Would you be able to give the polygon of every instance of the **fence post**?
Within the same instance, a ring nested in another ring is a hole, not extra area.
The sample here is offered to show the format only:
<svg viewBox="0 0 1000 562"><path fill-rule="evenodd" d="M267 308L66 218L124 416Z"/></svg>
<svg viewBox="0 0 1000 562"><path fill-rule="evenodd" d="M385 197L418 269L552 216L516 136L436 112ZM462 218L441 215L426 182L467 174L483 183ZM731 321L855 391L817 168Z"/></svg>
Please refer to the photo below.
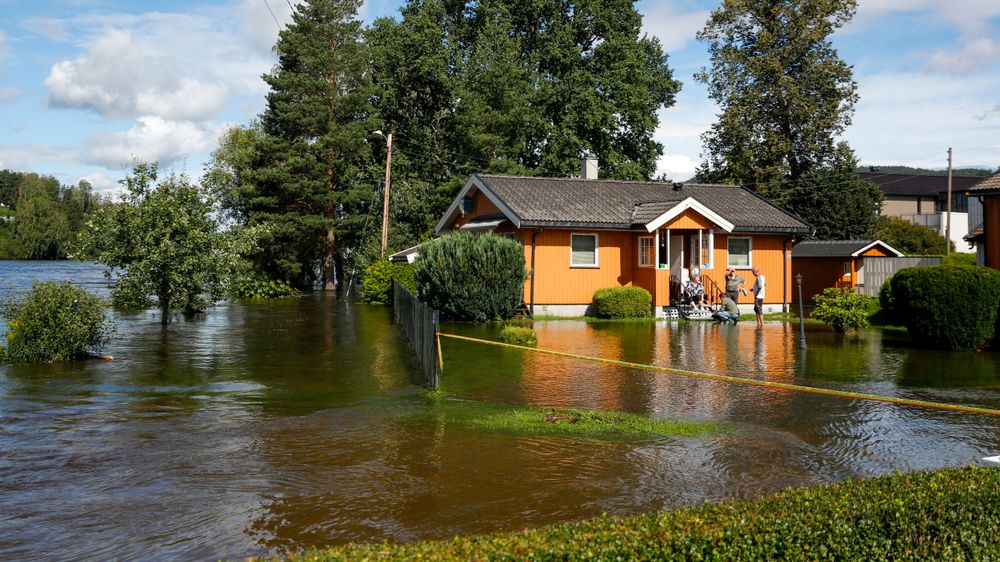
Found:
<svg viewBox="0 0 1000 562"><path fill-rule="evenodd" d="M403 332L411 349L416 357L421 370L424 385L432 389L437 389L440 382L439 376L441 359L438 339L439 327L439 313L417 299L395 280L392 281L394 313L395 320L402 325Z"/></svg>

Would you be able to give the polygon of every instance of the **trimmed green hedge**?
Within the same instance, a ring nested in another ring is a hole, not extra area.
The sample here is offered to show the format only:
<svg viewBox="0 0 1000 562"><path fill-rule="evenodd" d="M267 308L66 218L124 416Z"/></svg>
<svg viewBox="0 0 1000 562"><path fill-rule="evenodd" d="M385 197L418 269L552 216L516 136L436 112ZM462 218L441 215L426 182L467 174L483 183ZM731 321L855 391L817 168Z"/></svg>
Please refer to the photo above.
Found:
<svg viewBox="0 0 1000 562"><path fill-rule="evenodd" d="M382 260L373 263L368 267L361 287L362 301L372 304L392 304L392 282L394 278L412 293L416 293L415 285L414 268L408 263L393 263L387 260Z"/></svg>
<svg viewBox="0 0 1000 562"><path fill-rule="evenodd" d="M858 294L853 288L846 287L838 288L833 287L824 289L822 293L814 297L816 305L812 313L813 318L832 325L835 331L844 332L849 329L861 329L869 326L869 308L874 299L870 297Z"/></svg>
<svg viewBox="0 0 1000 562"><path fill-rule="evenodd" d="M898 272L888 281L890 290L883 302L890 305L892 314L921 345L954 350L967 350L983 348L996 338L998 318L1000 310L1000 271L984 267L956 266L909 267Z"/></svg>
<svg viewBox="0 0 1000 562"><path fill-rule="evenodd" d="M652 302L651 293L640 287L630 286L628 287L616 287L599 289L594 293L591 313L596 317L612 319L637 318L644 318L652 316Z"/></svg>
<svg viewBox="0 0 1000 562"><path fill-rule="evenodd" d="M791 489L766 498L706 505L660 514L626 518L609 517L524 531L465 537L403 545L388 543L349 546L303 552L291 559L318 561L364 560L835 560L994 560L1000 557L1000 543L996 536L1000 523L1000 469L968 467L927 473L901 474L811 488Z"/></svg>
<svg viewBox="0 0 1000 562"><path fill-rule="evenodd" d="M439 311L445 319L476 321L500 320L510 318L521 303L526 275L523 247L514 240L492 234L477 235L458 233L448 235L421 245L414 267L418 299Z"/></svg>
<svg viewBox="0 0 1000 562"><path fill-rule="evenodd" d="M503 327L500 333L499 338L502 342L520 345L533 346L537 345L537 335L535 331L528 327L507 325Z"/></svg>

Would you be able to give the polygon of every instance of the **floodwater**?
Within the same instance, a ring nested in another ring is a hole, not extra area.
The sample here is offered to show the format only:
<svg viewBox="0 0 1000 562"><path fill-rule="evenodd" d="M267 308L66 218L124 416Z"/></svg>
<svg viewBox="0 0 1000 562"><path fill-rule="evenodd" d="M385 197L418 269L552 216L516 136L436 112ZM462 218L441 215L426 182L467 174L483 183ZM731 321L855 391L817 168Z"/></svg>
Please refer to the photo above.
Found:
<svg viewBox="0 0 1000 562"><path fill-rule="evenodd" d="M628 515L856 477L980 462L980 457L1000 453L1000 418L730 385L444 339L444 391L457 396L486 402L633 411L663 417L723 422L730 430L698 437L615 441L562 436L514 436L454 427L411 381L418 376L414 361L387 309L316 294L272 303L219 305L206 314L160 326L156 312L118 316L118 334L107 351L117 360L0 368L0 559L214 559L278 553L301 547L387 539L406 541L529 527L608 514ZM810 325L808 350L800 350L795 325L737 325L553 321L535 323L540 347L636 362L918 399L1000 408L1000 359L997 354L932 352L898 332L874 331L847 337ZM101 271L91 264L0 262L0 288L22 290L35 278L69 279L93 289L102 287ZM496 327L454 324L447 331L494 338Z"/></svg>

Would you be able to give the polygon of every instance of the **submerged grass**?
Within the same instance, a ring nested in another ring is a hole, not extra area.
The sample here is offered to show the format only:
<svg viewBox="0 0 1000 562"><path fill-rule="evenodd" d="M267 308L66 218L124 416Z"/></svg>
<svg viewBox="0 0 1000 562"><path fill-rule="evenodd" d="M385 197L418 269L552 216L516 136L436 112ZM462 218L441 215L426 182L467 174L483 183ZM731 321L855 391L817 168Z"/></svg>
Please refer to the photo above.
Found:
<svg viewBox="0 0 1000 562"><path fill-rule="evenodd" d="M511 406L456 399L439 392L427 393L450 425L480 431L516 434L541 434L574 435L598 438L644 438L665 436L674 437L691 437L724 431L725 425L716 423L657 418L626 412L615 412Z"/></svg>
<svg viewBox="0 0 1000 562"><path fill-rule="evenodd" d="M1000 560L1000 542L995 537L1000 524L1000 469L968 467L919 473L899 474L832 485L787 490L764 498L703 505L665 513L623 518L607 517L516 532L506 532L408 544L383 543L346 546L302 552L290 559L316 561L367 560L850 560Z"/></svg>

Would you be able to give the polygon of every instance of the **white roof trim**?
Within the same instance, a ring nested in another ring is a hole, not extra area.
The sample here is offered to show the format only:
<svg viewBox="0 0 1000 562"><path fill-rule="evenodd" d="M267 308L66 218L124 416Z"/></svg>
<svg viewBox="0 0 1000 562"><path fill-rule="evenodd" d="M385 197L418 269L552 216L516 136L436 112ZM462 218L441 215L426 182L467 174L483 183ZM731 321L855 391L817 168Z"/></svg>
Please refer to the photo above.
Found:
<svg viewBox="0 0 1000 562"><path fill-rule="evenodd" d="M882 245L890 251L896 254L896 257L903 257L904 254L893 248L886 243L880 240L876 240L871 243L858 250L851 254L851 257L858 257L865 252L877 245Z"/></svg>
<svg viewBox="0 0 1000 562"><path fill-rule="evenodd" d="M727 232L732 232L736 226L731 223L692 197L688 197L676 205L645 225L648 232L653 232L663 225L677 217L685 211L691 209L697 212L717 225Z"/></svg>
<svg viewBox="0 0 1000 562"><path fill-rule="evenodd" d="M520 228L520 218L488 188L480 179L473 175L457 195L435 227L435 234L439 234L449 226L455 219L455 214L458 210L461 200L474 188L482 192L490 201L494 203L507 218L513 223L516 228Z"/></svg>

